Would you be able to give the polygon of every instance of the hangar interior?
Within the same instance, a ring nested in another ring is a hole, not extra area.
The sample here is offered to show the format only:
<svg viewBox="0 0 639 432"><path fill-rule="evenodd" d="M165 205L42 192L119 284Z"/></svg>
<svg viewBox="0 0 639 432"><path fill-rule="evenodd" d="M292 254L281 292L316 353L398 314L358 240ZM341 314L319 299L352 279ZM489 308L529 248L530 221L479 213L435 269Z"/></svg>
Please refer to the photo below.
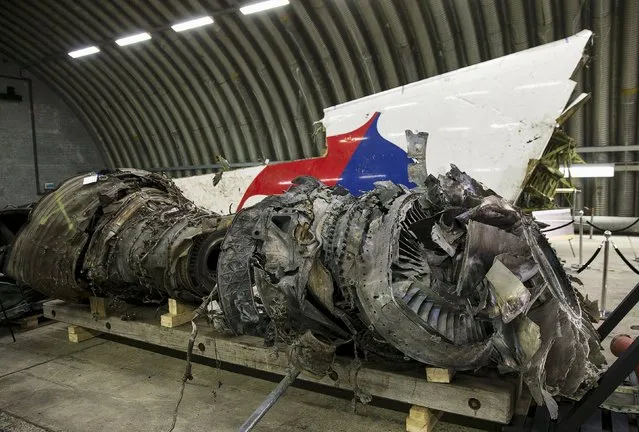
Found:
<svg viewBox="0 0 639 432"><path fill-rule="evenodd" d="M639 2L622 0L190 0L178 1L0 0L0 387L0 431L161 430L407 430L637 430L639 346L635 346L639 233L637 93L639 74Z"/></svg>

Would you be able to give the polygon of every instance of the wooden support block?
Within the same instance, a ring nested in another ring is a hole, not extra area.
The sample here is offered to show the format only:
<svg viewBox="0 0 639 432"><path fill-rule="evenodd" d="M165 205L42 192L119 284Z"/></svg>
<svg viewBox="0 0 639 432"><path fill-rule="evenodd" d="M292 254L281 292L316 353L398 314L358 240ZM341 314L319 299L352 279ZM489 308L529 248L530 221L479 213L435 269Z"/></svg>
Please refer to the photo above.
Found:
<svg viewBox="0 0 639 432"><path fill-rule="evenodd" d="M30 329L34 329L38 327L39 317L43 316L41 314L36 314L38 315L33 315L25 317L12 320L12 322L20 326L21 329L29 330Z"/></svg>
<svg viewBox="0 0 639 432"><path fill-rule="evenodd" d="M85 328L78 326L68 326L68 337L70 342L77 343L97 336L102 333L95 330Z"/></svg>
<svg viewBox="0 0 639 432"><path fill-rule="evenodd" d="M433 415L433 411L428 408L422 406L414 405L410 408L409 417L418 421L425 423L427 423L432 420Z"/></svg>
<svg viewBox="0 0 639 432"><path fill-rule="evenodd" d="M426 374L428 382L439 383L450 383L455 373L453 369L440 368L430 367L426 367Z"/></svg>
<svg viewBox="0 0 639 432"><path fill-rule="evenodd" d="M193 315L192 312L186 312L178 315L174 315L169 313L161 315L161 326L170 328L179 326L190 321L191 321Z"/></svg>
<svg viewBox="0 0 639 432"><path fill-rule="evenodd" d="M191 320L193 316L194 307L189 306L181 303L174 299L169 299L168 304L169 309L169 313L161 315L161 326L170 328L179 326Z"/></svg>
<svg viewBox="0 0 639 432"><path fill-rule="evenodd" d="M422 406L413 405L410 410L410 414L406 419L406 432L429 432L433 431L436 424L443 413L440 411L435 411Z"/></svg>
<svg viewBox="0 0 639 432"><path fill-rule="evenodd" d="M175 299L170 299L169 298L168 303L169 314L175 315L179 315L186 312L191 312L195 309L193 307L185 305L181 303Z"/></svg>
<svg viewBox="0 0 639 432"><path fill-rule="evenodd" d="M22 329L33 329L38 327L38 316L32 316L30 317L24 318L20 324Z"/></svg>
<svg viewBox="0 0 639 432"><path fill-rule="evenodd" d="M90 307L91 313L95 316L103 318L107 316L107 299L103 297L90 297Z"/></svg>

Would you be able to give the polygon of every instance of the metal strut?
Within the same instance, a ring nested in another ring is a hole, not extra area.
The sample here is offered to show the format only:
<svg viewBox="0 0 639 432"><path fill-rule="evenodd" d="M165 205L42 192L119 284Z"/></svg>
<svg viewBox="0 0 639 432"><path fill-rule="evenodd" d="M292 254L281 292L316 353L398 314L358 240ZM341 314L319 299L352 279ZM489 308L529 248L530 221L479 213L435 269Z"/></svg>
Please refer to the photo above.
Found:
<svg viewBox="0 0 639 432"><path fill-rule="evenodd" d="M301 371L296 368L291 368L277 386L258 407L244 423L239 427L239 432L247 432L251 430L286 391L288 387L292 384Z"/></svg>

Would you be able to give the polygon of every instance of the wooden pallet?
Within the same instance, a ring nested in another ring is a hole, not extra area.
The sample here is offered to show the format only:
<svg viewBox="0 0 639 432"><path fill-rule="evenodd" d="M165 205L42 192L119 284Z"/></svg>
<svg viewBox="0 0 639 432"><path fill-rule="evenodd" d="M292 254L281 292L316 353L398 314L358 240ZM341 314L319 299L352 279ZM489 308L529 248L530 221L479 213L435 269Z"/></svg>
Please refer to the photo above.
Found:
<svg viewBox="0 0 639 432"><path fill-rule="evenodd" d="M458 372L451 383L428 382L423 367L407 372L395 372L374 368L368 365L360 370L357 377L358 386L372 395L432 409L505 424L510 422L515 405L517 384L512 379L474 376ZM121 320L119 316L99 317L91 313L89 306L66 303L57 299L44 304L44 316L87 329L182 351L186 349L191 326L163 327L155 315L156 309L148 307L132 307L127 310L135 313L136 321ZM225 362L283 375L288 365L286 348L264 347L263 339L250 336L224 337L206 325L206 321L202 321L195 344L194 354ZM339 377L336 382L328 378L318 379L309 375L301 374L298 379L345 389L352 389L350 359L338 358L334 367Z"/></svg>

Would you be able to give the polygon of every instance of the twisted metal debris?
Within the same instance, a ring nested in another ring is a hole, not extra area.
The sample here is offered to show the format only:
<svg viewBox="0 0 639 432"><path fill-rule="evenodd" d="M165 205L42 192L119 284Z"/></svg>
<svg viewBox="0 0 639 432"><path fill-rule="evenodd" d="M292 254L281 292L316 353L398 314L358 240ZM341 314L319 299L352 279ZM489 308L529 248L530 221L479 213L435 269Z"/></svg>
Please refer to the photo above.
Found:
<svg viewBox="0 0 639 432"><path fill-rule="evenodd" d="M188 201L167 177L138 170L117 170L93 176L79 176L68 179L55 191L42 198L31 211L28 222L19 232L8 253L5 272L19 282L53 298L75 301L87 298L92 295L105 296L109 295L139 301L156 301L169 297L190 301L199 301L209 293L215 284L215 267L218 248L230 219L198 208Z"/></svg>
<svg viewBox="0 0 639 432"><path fill-rule="evenodd" d="M533 220L455 167L439 179L424 174L421 188L410 190L389 182L378 183L376 189L356 197L340 187L328 188L313 178L302 177L283 195L270 197L237 215L224 240L218 266L220 298L228 323L236 333L263 335L269 343L284 342L305 348L294 351L295 361L320 376L329 373L334 348L351 342L369 358L413 359L427 364L460 370L471 370L486 366L498 367L503 372L520 372L537 402L547 404L554 418L558 414L553 396L576 397L595 384L604 363L596 333L583 310L580 301L558 259Z"/></svg>
<svg viewBox="0 0 639 432"><path fill-rule="evenodd" d="M375 189L357 197L340 187L327 187L311 177L300 177L285 194L271 197L228 218L197 208L164 176L133 170L119 170L95 176L72 178L37 203L11 245L4 247L6 273L21 284L55 298L77 301L95 295L156 302L168 297L197 302L211 293L217 281L219 299L228 325L234 333L263 336L268 344L289 343L292 368L336 378L331 366L338 349L347 347L370 362L418 362L466 371L488 366L521 374L538 403L546 403L553 417L558 414L553 396L577 397L595 384L604 363L597 337L579 296L548 243L533 220L455 167L438 179L424 172L418 161L409 171L419 187L413 190L388 182L378 183ZM411 153L425 155L427 134L409 135Z"/></svg>

